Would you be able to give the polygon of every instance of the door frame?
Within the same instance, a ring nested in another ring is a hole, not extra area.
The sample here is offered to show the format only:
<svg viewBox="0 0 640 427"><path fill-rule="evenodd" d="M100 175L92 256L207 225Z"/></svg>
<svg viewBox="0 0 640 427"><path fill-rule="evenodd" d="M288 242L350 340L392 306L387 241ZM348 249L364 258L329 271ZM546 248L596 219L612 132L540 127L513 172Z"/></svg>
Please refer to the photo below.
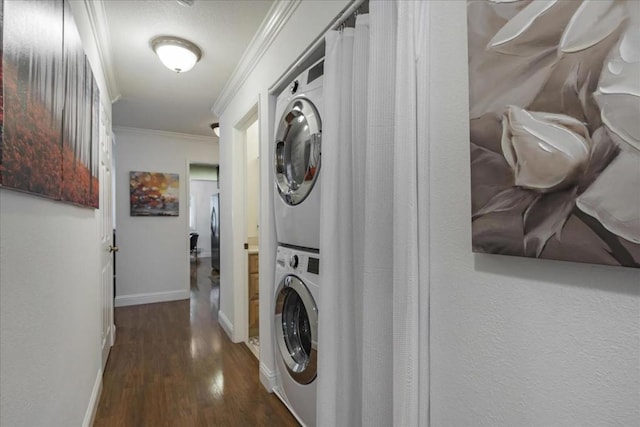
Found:
<svg viewBox="0 0 640 427"><path fill-rule="evenodd" d="M235 210L233 221L234 234L233 245L233 250L235 277L239 280L234 280L233 287L234 310L232 342L248 342L248 318L249 314L248 305L249 301L248 284L248 253L245 245L248 236L247 221L247 131L250 126L257 122L258 130L258 146L262 145L260 134L260 122L259 99L257 99L238 122L233 126L233 145L235 164L239 173L236 177L241 196L240 202L234 200L234 204L240 209ZM260 189L261 176L259 175L259 182L258 223L260 223L260 215L262 195Z"/></svg>
<svg viewBox="0 0 640 427"><path fill-rule="evenodd" d="M115 222L115 158L114 153L115 137L111 128L110 119L102 102L100 108L100 130L99 151L100 177L102 181L100 188L100 207L98 211L98 233L100 242L99 249L100 270L99 287L100 320L99 322L101 342L101 368L103 373L111 350L115 342L116 332L114 309L115 290L114 285L114 260L115 252L112 252ZM109 177L102 176L102 163L108 163Z"/></svg>

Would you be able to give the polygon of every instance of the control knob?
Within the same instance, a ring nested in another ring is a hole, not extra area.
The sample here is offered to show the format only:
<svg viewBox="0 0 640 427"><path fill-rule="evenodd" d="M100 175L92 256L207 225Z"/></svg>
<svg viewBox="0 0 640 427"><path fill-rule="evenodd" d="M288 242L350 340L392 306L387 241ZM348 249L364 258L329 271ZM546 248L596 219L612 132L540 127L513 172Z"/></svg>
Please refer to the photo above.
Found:
<svg viewBox="0 0 640 427"><path fill-rule="evenodd" d="M296 80L291 84L290 88L290 92L291 94L295 94L297 91L299 86L299 82Z"/></svg>
<svg viewBox="0 0 640 427"><path fill-rule="evenodd" d="M290 267L294 269L297 268L299 260L297 255L292 255L289 261L289 263Z"/></svg>

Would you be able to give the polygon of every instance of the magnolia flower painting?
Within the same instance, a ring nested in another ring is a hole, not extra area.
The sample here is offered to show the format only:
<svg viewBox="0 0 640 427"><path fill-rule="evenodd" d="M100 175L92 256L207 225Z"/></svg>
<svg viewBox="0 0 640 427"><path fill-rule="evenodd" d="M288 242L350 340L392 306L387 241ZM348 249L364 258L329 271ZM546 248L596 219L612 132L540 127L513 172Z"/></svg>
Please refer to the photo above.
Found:
<svg viewBox="0 0 640 427"><path fill-rule="evenodd" d="M468 0L468 11L472 220L473 250L478 252L574 261L640 268L640 0Z"/></svg>

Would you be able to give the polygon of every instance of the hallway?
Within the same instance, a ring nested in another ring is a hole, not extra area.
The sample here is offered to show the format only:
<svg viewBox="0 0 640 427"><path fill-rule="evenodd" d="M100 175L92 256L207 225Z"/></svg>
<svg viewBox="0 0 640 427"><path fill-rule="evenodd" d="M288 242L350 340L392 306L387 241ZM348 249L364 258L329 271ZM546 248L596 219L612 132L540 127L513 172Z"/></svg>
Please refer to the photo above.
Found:
<svg viewBox="0 0 640 427"><path fill-rule="evenodd" d="M94 426L268 426L297 426L295 420L274 394L268 394L259 381L258 362L245 345L232 343L218 324L217 315L219 303L219 276L210 277L210 258L201 258L196 268L191 263L191 298L188 300L115 308L115 317L117 328L116 343L112 348L103 379L103 389L96 415Z"/></svg>

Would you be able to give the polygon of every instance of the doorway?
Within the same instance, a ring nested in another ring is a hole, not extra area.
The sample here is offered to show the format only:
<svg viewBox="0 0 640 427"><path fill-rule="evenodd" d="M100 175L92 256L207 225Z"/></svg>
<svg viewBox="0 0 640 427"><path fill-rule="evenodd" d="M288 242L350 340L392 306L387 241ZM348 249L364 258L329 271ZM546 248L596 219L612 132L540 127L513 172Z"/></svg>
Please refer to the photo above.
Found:
<svg viewBox="0 0 640 427"><path fill-rule="evenodd" d="M219 247L220 243L219 234L219 199L218 166L213 164L189 163L189 229L190 251L190 262L197 265L204 261L210 265L212 274L219 274L220 265L219 256Z"/></svg>
<svg viewBox="0 0 640 427"><path fill-rule="evenodd" d="M245 170L245 216L246 220L245 231L245 247L247 251L247 278L246 282L247 296L247 337L246 344L259 360L260 339L259 328L259 241L260 184L259 132L257 113L250 118L244 132L245 154L244 158Z"/></svg>

